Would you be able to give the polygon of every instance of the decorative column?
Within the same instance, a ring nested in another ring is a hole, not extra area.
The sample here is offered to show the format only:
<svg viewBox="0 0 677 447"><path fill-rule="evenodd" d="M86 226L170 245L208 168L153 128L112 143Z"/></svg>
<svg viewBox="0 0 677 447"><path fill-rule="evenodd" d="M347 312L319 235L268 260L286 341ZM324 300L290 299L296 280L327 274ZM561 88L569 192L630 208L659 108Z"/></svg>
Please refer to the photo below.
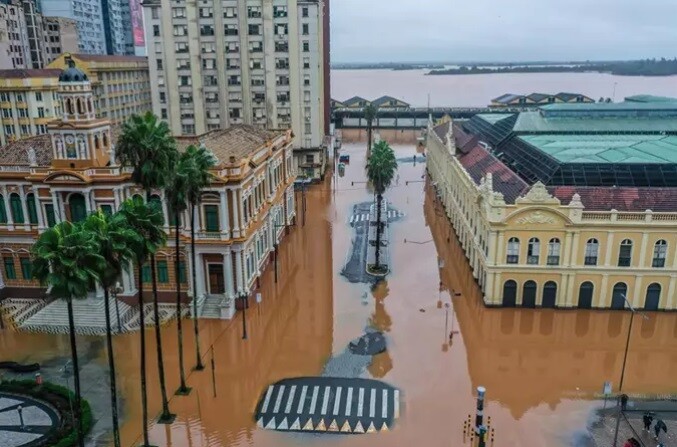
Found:
<svg viewBox="0 0 677 447"><path fill-rule="evenodd" d="M222 240L226 240L230 238L229 218L229 214L227 198L227 191L224 187L224 189L220 191L220 198L221 218L220 220L222 236Z"/></svg>
<svg viewBox="0 0 677 447"><path fill-rule="evenodd" d="M91 195L91 191L87 190L88 191L84 191L85 201L86 210L87 214L90 214L92 211Z"/></svg>
<svg viewBox="0 0 677 447"><path fill-rule="evenodd" d="M604 263L605 266L610 266L614 240L614 233L610 231L607 234L606 249Z"/></svg>
<svg viewBox="0 0 677 447"><path fill-rule="evenodd" d="M232 194L233 212L233 238L240 238L240 227L239 218L240 220L239 213L240 208L238 205L237 191L234 189L231 190Z"/></svg>
<svg viewBox="0 0 677 447"><path fill-rule="evenodd" d="M643 275L636 275L635 280L635 285L632 297L627 297L628 299L636 309L644 306L640 306L640 303L643 296L642 291Z"/></svg>
<svg viewBox="0 0 677 447"><path fill-rule="evenodd" d="M43 211L43 206L41 201L39 197L39 192L36 186L32 185L32 190L34 197L36 212L38 220L38 231L41 232L46 228L45 217Z"/></svg>
<svg viewBox="0 0 677 447"><path fill-rule="evenodd" d="M0 190L4 199L5 214L7 217L7 225L10 230L14 230L13 221L13 216L11 212L9 198L6 185L1 185Z"/></svg>
<svg viewBox="0 0 677 447"><path fill-rule="evenodd" d="M665 309L668 310L675 309L675 288L677 281L677 276L671 274L668 290L667 300L665 302Z"/></svg>
<svg viewBox="0 0 677 447"><path fill-rule="evenodd" d="M59 203L57 195L58 194L56 191L52 191L52 205L54 210L55 218L55 223L58 223L62 221L62 217L61 216Z"/></svg>
<svg viewBox="0 0 677 447"><path fill-rule="evenodd" d="M19 186L19 192L22 209L23 214L24 218L24 229L28 231L29 229L30 231L30 220L27 207L26 196L23 186Z"/></svg>
<svg viewBox="0 0 677 447"><path fill-rule="evenodd" d="M225 249L223 256L224 258L224 264L225 286L226 296L228 300L235 298L235 293L236 289L233 274L233 267L232 256L230 246Z"/></svg>
<svg viewBox="0 0 677 447"><path fill-rule="evenodd" d="M565 302L566 307L574 307L573 301L574 293L574 282L576 275L575 273L571 273L573 274L569 274L568 283L568 287L567 285L568 292L565 296L563 301Z"/></svg>
<svg viewBox="0 0 677 447"><path fill-rule="evenodd" d="M206 290L204 266L203 255L200 253L196 253L196 260L197 266L196 273L197 287L196 300L206 294Z"/></svg>
<svg viewBox="0 0 677 447"><path fill-rule="evenodd" d="M645 266L646 254L648 242L649 234L645 231L642 236L641 244L640 249L639 264L637 265L641 268Z"/></svg>
<svg viewBox="0 0 677 447"><path fill-rule="evenodd" d="M133 274L134 270L134 265L131 261L127 266L127 268L123 269L121 277L122 281L123 293L125 295L133 295L136 291L134 276Z"/></svg>
<svg viewBox="0 0 677 447"><path fill-rule="evenodd" d="M504 231L499 231L498 234L498 244L496 250L496 264L504 264L505 262L505 257L503 257L503 253L505 246L505 238Z"/></svg>
<svg viewBox="0 0 677 447"><path fill-rule="evenodd" d="M240 221L240 227L239 225L241 235L244 236L246 228L245 216L244 211L244 200L242 188L234 190L235 199L239 207Z"/></svg>
<svg viewBox="0 0 677 447"><path fill-rule="evenodd" d="M236 259L236 289L238 293L245 292L246 288L244 284L243 277L243 258L242 260L243 252L242 247L240 247L235 251Z"/></svg>
<svg viewBox="0 0 677 447"><path fill-rule="evenodd" d="M608 274L603 274L600 288L600 292L599 297L596 304L593 295L593 307L610 307L606 303L607 290L608 286Z"/></svg>
<svg viewBox="0 0 677 447"><path fill-rule="evenodd" d="M166 193L163 189L162 192L162 208L164 219L164 225L163 227L165 232L169 233L169 216L167 204L168 200L167 199Z"/></svg>

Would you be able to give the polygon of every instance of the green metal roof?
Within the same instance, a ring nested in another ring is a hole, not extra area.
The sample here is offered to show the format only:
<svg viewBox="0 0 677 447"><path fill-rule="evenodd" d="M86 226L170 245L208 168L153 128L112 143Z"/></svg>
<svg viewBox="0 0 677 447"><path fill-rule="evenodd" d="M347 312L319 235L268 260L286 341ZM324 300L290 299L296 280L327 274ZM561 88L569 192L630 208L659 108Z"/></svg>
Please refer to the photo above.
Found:
<svg viewBox="0 0 677 447"><path fill-rule="evenodd" d="M563 163L641 163L645 164L654 163L677 163L677 136L669 135L629 135L625 134L597 135L545 134L547 135L520 135L519 138L535 147L559 161Z"/></svg>
<svg viewBox="0 0 677 447"><path fill-rule="evenodd" d="M513 115L514 114L506 113L483 113L485 114L480 114L476 115L476 116L481 118L486 121L492 124L494 124L501 120L509 117Z"/></svg>
<svg viewBox="0 0 677 447"><path fill-rule="evenodd" d="M540 109L547 111L573 111L577 112L590 111L627 111L650 110L674 110L677 106L674 101L646 102L631 102L607 103L556 103L540 106Z"/></svg>
<svg viewBox="0 0 677 447"><path fill-rule="evenodd" d="M677 132L677 119L673 117L629 118L616 117L612 118L594 117L577 118L573 117L561 118L547 118L537 111L531 112L521 112L513 128L514 133L537 133L546 132L550 133L569 132Z"/></svg>
<svg viewBox="0 0 677 447"><path fill-rule="evenodd" d="M641 103L650 102L677 102L677 98L671 97L659 96L644 94L635 95L624 98L626 102L643 102Z"/></svg>

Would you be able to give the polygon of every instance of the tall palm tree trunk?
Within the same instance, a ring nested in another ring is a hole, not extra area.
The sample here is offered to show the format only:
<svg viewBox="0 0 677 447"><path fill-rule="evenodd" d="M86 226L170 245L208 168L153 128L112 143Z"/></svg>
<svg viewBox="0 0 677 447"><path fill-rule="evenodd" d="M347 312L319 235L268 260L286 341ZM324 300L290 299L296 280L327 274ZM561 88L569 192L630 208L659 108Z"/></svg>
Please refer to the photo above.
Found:
<svg viewBox="0 0 677 447"><path fill-rule="evenodd" d="M75 328L73 306L72 299L70 296L67 300L67 307L69 326L69 335L71 351L74 382L75 398L75 402L74 415L77 420L75 423L79 447L84 447L84 437L82 420L81 401L82 397L81 394L80 379L79 364L77 350L77 345L75 333Z"/></svg>
<svg viewBox="0 0 677 447"><path fill-rule="evenodd" d="M367 154L367 158L371 157L372 137L372 123L370 120L367 124L367 133L368 139Z"/></svg>
<svg viewBox="0 0 677 447"><path fill-rule="evenodd" d="M381 233L382 229L381 224L381 213L382 195L377 193L377 220L376 237L375 258L375 262L374 266L377 270L380 266L380 259L381 237Z"/></svg>
<svg viewBox="0 0 677 447"><path fill-rule="evenodd" d="M140 317L140 341L141 359L140 363L141 385L142 419L142 424L143 438L144 442L143 447L149 447L150 445L147 423L148 419L147 392L146 377L146 357L145 318L143 292L143 277L142 272L143 266L141 260L138 263L138 280L139 298L138 298Z"/></svg>
<svg viewBox="0 0 677 447"><path fill-rule="evenodd" d="M151 267L152 286L153 296L153 307L155 326L156 349L162 402L162 413L159 419L160 423L171 421L173 415L170 413L168 399L166 389L165 373L164 368L162 343L160 323L157 284L157 278L155 264L155 256L153 253L150 257Z"/></svg>
<svg viewBox="0 0 677 447"><path fill-rule="evenodd" d="M114 356L112 338L111 318L109 298L109 288L104 288L105 309L106 331L108 357L109 369L109 376L111 399L111 403L113 430L114 447L120 447L120 439L117 402L116 377L116 373Z"/></svg>
<svg viewBox="0 0 677 447"><path fill-rule="evenodd" d="M185 372L184 368L183 345L182 319L181 292L180 264L179 255L179 245L180 241L179 232L179 219L177 215L175 223L175 267L176 289L176 305L177 323L178 345L179 366L180 372L180 386L176 394L188 394L190 391L186 384Z"/></svg>
<svg viewBox="0 0 677 447"><path fill-rule="evenodd" d="M201 357L199 338L198 318L197 299L198 299L197 292L197 284L196 280L197 272L195 246L195 203L190 203L191 211L190 209L191 219L191 242L192 274L193 300L193 314L194 330L196 349L196 363L195 370L203 370L204 366L202 362Z"/></svg>

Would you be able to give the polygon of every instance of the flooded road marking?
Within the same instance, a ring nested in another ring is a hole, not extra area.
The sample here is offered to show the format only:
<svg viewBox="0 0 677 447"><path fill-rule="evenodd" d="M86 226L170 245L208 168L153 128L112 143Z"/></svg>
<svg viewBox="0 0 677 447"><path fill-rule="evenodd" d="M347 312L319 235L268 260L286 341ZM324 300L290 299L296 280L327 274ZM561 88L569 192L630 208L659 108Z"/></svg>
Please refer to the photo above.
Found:
<svg viewBox="0 0 677 447"><path fill-rule="evenodd" d="M297 417L295 421L290 428L290 430L299 430L301 429L300 422L300 418Z"/></svg>
<svg viewBox="0 0 677 447"><path fill-rule="evenodd" d="M275 413L279 412L279 410L281 403L283 395L285 389L285 385L281 385L278 392L275 404L273 411Z"/></svg>
<svg viewBox="0 0 677 447"><path fill-rule="evenodd" d="M336 397L334 402L333 415L338 415L342 390L342 387L337 387L336 393Z"/></svg>
<svg viewBox="0 0 677 447"><path fill-rule="evenodd" d="M267 390L263 406L261 412L263 413L267 412L267 410L273 390L274 386L270 385Z"/></svg>
<svg viewBox="0 0 677 447"><path fill-rule="evenodd" d="M301 414L303 412L303 408L305 404L305 400L308 387L309 386L305 385L302 388L301 392L300 399L297 411L298 414Z"/></svg>
<svg viewBox="0 0 677 447"><path fill-rule="evenodd" d="M375 413L376 395L376 389L372 387L371 391L370 402L370 409L369 414L371 418L375 417Z"/></svg>
<svg viewBox="0 0 677 447"><path fill-rule="evenodd" d="M319 386L314 386L314 389L310 407L309 412L311 415L315 413L315 411L317 400L319 390Z"/></svg>
<svg viewBox="0 0 677 447"><path fill-rule="evenodd" d="M346 407L345 416L350 416L352 404L352 400L353 388L348 386Z"/></svg>
<svg viewBox="0 0 677 447"><path fill-rule="evenodd" d="M399 395L399 390L395 388L394 393L394 419L400 418L399 417L400 408Z"/></svg>
<svg viewBox="0 0 677 447"><path fill-rule="evenodd" d="M330 387L326 385L323 398L323 402L321 410L321 415L326 415L328 405L330 396Z"/></svg>
<svg viewBox="0 0 677 447"><path fill-rule="evenodd" d="M357 411L357 416L362 418L363 414L364 394L364 388L359 388L358 406Z"/></svg>
<svg viewBox="0 0 677 447"><path fill-rule="evenodd" d="M277 427L278 430L287 430L288 428L288 424L286 416L280 423Z"/></svg>
<svg viewBox="0 0 677 447"><path fill-rule="evenodd" d="M382 418L387 418L388 408L388 391L387 389L383 389L382 398L383 398L382 409Z"/></svg>
<svg viewBox="0 0 677 447"><path fill-rule="evenodd" d="M285 409L285 413L290 413L291 411L292 405L294 398L296 389L296 385L293 385L290 390L290 392L288 400Z"/></svg>

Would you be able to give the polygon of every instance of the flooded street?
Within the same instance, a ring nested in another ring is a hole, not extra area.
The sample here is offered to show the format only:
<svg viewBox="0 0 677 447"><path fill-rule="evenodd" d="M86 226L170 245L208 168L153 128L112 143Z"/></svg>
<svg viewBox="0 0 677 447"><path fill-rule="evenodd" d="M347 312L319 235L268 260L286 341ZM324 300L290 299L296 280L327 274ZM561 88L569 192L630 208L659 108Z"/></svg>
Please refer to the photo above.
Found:
<svg viewBox="0 0 677 447"><path fill-rule="evenodd" d="M371 284L350 282L340 274L349 256L355 229L349 225L354 205L373 199L364 181L364 143L345 145L341 152L352 156L344 177L331 178L307 191L308 210L304 227L299 211L297 222L280 246L279 281L275 284L272 263L261 280L262 304L253 304L247 312L248 340L242 340L241 312L232 321L200 320L202 351L207 369L199 373L190 370L195 358L192 331L185 330L186 363L190 396L173 396L179 384L176 323L162 328L171 410L178 415L173 425L151 425L151 440L154 445L172 447L261 446L463 446L463 423L475 409L475 386L487 387L485 414L491 417L496 447L571 446L600 402L594 399L606 380L618 383L630 314L623 312L483 308L480 293L449 223L424 178L425 163L401 161L398 169L399 180L385 196L405 216L389 225L391 270L387 281L372 289ZM368 435L302 434L259 429L253 416L257 403L269 384L285 378L321 375L328 361L342 356L350 341L362 335L368 326L384 332L389 349L373 358L361 377L380 379L402 391L402 414L389 432ZM677 313L651 313L648 319L635 320L623 391L637 395L677 392ZM115 338L117 366L123 414L122 437L124 446L137 446L141 439L138 333ZM70 355L66 336L4 332L0 344L1 360L63 362ZM151 416L160 413L160 399L153 339L148 329L149 399ZM100 339L81 337L81 355L106 370L105 348ZM414 145L394 147L399 158L412 157L416 152ZM83 387L108 389L103 374L99 383L86 383ZM449 346L448 333L458 331ZM447 316L444 303L451 303ZM188 319L183 328L193 328Z"/></svg>

